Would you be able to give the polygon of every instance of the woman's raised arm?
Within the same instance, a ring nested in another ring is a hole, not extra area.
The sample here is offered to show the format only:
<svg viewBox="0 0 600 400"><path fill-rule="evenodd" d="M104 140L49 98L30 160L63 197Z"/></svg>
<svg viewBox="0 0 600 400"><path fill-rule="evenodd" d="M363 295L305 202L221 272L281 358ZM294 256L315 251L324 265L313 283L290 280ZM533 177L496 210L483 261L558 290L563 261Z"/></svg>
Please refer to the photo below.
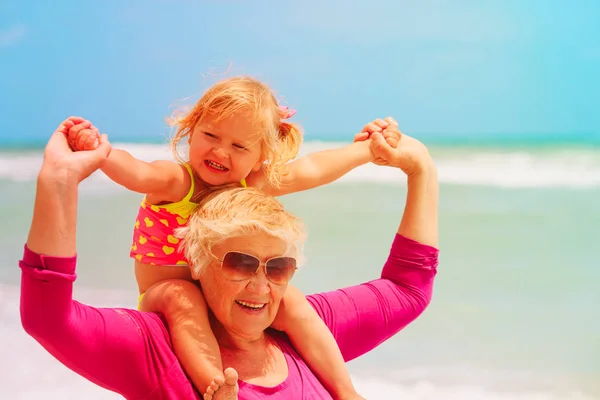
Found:
<svg viewBox="0 0 600 400"><path fill-rule="evenodd" d="M377 163L400 168L406 173L408 181L408 191L403 217L379 279L359 285L331 292L309 296L309 300L333 333L346 360L350 360L371 350L398 332L419 316L430 303L438 262L438 186L436 168L425 146L415 139L402 134L398 145L395 149L385 141L380 133L372 133L371 152ZM394 126L388 129L398 129Z"/></svg>
<svg viewBox="0 0 600 400"><path fill-rule="evenodd" d="M73 301L72 293L76 261L76 229L78 184L101 166L110 152L110 146L103 135L98 149L73 153L70 149L65 136L70 125L78 122L78 118L71 118L59 126L50 139L44 153L44 161L38 177L33 218L23 257L19 264L22 270L20 311L23 328L50 353L66 366L94 383L130 398L159 398L165 394L156 391L171 389L170 395L181 394L181 398L197 398L191 385L182 372L170 347L169 335L157 315L129 310L96 308Z"/></svg>

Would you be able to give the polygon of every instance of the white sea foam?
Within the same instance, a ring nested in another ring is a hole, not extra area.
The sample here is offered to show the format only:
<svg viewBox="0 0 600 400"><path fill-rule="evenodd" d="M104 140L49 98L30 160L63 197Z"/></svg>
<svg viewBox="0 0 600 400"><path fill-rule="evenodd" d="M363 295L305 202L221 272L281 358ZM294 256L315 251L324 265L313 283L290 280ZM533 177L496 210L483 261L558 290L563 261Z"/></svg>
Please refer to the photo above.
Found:
<svg viewBox="0 0 600 400"><path fill-rule="evenodd" d="M600 151L590 148L545 151L477 149L470 150L451 148L432 149L439 172L440 183L448 184L490 186L510 188L527 187L564 187L579 188L600 187ZM0 152L0 179L19 182L34 180L42 162L42 155L40 151L26 153ZM388 184L401 184L405 182L403 175L399 170L368 164L353 170L338 182L364 182ZM172 159L167 145L116 143L115 147L127 150L142 160ZM304 144L301 155L315 151L344 145L339 143L313 141ZM87 183L87 188L109 180L101 173L95 173L92 180L93 184Z"/></svg>

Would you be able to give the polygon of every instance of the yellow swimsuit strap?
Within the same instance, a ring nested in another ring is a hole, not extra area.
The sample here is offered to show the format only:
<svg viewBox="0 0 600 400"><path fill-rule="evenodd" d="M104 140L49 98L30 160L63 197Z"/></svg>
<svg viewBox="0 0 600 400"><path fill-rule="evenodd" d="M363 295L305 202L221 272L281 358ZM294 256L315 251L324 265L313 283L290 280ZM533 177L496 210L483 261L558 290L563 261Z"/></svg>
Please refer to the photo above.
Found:
<svg viewBox="0 0 600 400"><path fill-rule="evenodd" d="M187 170L191 180L190 188L188 192L182 201L183 202L189 202L191 199L195 191L195 181L193 172L189 164L187 163L186 163L182 165L187 169L185 170Z"/></svg>
<svg viewBox="0 0 600 400"><path fill-rule="evenodd" d="M155 206L157 209L161 209L184 218L187 218L193 210L197 205L191 201L195 191L195 182L193 173L191 167L187 164L183 164L190 176L191 181L189 190L186 195L182 200L172 203Z"/></svg>

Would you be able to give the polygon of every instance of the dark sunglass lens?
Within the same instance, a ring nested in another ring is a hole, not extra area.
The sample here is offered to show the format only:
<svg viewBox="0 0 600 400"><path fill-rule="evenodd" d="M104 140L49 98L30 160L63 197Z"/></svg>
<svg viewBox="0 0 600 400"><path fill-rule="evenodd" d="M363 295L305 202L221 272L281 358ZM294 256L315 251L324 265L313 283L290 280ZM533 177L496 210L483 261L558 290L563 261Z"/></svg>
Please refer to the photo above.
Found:
<svg viewBox="0 0 600 400"><path fill-rule="evenodd" d="M273 259L269 260L266 265L268 278L275 283L283 284L289 281L293 275L296 269L296 259L289 257L280 257Z"/></svg>
<svg viewBox="0 0 600 400"><path fill-rule="evenodd" d="M234 279L246 279L255 273L260 263L258 259L250 255L236 252L228 252L223 259L223 267L226 273L227 273Z"/></svg>

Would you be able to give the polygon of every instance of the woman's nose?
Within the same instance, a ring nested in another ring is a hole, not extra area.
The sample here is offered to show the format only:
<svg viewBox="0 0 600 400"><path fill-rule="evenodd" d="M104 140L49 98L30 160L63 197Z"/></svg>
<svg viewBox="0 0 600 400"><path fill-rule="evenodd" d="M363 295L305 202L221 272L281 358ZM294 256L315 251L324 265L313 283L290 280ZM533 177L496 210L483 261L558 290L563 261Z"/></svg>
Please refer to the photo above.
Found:
<svg viewBox="0 0 600 400"><path fill-rule="evenodd" d="M268 280L265 273L265 269L261 266L257 272L250 280L248 284L248 290L254 293L261 295L268 294L270 291L269 281Z"/></svg>

